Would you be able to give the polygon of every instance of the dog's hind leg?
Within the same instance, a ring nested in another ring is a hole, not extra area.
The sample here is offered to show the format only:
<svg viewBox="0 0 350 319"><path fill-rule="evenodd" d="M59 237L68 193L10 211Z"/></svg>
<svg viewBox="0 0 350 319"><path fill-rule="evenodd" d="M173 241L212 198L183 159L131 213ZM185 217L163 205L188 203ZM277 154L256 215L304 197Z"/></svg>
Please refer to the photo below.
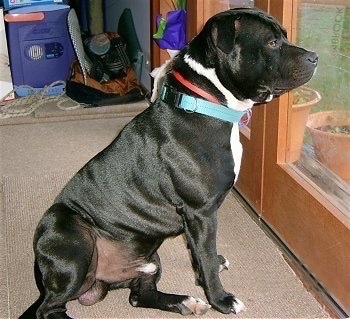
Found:
<svg viewBox="0 0 350 319"><path fill-rule="evenodd" d="M192 314L199 315L205 314L210 307L211 306L201 300L190 296L184 295L168 294L157 290L156 284L159 280L161 275L161 266L159 256L155 252L152 262L156 264L158 270L156 274L149 275L145 275L132 281L130 287L131 291L129 299L130 304L135 307L141 307L159 309L161 310L179 313L183 315L188 315Z"/></svg>
<svg viewBox="0 0 350 319"><path fill-rule="evenodd" d="M34 246L37 265L42 285L38 285L41 295L36 313L36 319L66 319L70 318L66 313L66 303L71 300L79 298L82 294L90 289L96 283L95 272L97 261L97 256L95 246L95 238L91 231L91 228L72 210L64 205L54 204L43 217L39 224L35 235Z"/></svg>

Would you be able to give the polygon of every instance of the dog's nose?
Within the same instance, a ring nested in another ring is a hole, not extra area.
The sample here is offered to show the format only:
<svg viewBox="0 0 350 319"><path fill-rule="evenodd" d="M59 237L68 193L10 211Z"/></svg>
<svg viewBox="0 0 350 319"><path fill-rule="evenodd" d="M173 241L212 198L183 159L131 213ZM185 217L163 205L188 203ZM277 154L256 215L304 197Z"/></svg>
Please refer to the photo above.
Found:
<svg viewBox="0 0 350 319"><path fill-rule="evenodd" d="M310 52L308 58L307 58L309 62L311 62L313 64L317 65L318 61L318 57L317 53L313 52Z"/></svg>

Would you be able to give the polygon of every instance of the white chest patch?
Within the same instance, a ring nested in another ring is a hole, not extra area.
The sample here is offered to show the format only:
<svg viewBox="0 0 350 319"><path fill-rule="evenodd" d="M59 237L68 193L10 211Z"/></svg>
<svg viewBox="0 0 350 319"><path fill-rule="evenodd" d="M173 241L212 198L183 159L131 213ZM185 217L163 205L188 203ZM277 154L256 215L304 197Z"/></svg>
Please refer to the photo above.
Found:
<svg viewBox="0 0 350 319"><path fill-rule="evenodd" d="M240 171L243 149L240 141L239 134L239 128L238 123L234 123L231 132L230 140L231 150L234 162L234 168L235 178L234 182L236 182Z"/></svg>
<svg viewBox="0 0 350 319"><path fill-rule="evenodd" d="M189 54L185 54L184 58L184 62L188 64L190 68L199 74L206 77L210 81L211 81L216 88L222 93L226 100L226 106L234 110L241 111L245 111L249 109L254 105L254 101L248 99L248 100L241 101L236 98L220 81L216 73L216 70L212 68L206 68L195 60L191 58ZM237 181L240 170L243 150L242 146L240 142L239 133L239 127L238 123L234 123L232 129L230 138L231 150L234 162L235 183Z"/></svg>

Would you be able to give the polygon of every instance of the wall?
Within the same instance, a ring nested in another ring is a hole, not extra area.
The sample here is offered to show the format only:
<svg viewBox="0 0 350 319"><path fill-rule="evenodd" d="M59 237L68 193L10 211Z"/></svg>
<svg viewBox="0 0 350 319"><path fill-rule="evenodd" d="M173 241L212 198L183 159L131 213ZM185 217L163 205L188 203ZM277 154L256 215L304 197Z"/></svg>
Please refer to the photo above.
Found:
<svg viewBox="0 0 350 319"><path fill-rule="evenodd" d="M151 72L150 65L150 52L151 42L150 19L150 0L104 0L105 22L105 31L117 31L119 18L125 8L130 8L132 12L134 22L136 31L140 45L144 54L143 65L141 77L141 82L146 89L151 90L151 79L149 73Z"/></svg>

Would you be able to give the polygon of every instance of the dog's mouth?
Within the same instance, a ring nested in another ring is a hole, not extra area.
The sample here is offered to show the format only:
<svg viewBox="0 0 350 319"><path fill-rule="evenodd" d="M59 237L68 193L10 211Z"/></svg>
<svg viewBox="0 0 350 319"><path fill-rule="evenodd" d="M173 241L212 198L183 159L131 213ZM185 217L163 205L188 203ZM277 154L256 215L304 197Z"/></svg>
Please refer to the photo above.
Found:
<svg viewBox="0 0 350 319"><path fill-rule="evenodd" d="M281 96L294 88L286 88L278 87L272 88L265 86L260 86L258 90L258 94L257 95L253 100L257 103L262 103L271 101L272 98Z"/></svg>
<svg viewBox="0 0 350 319"><path fill-rule="evenodd" d="M268 84L264 83L259 85L256 91L256 97L251 99L258 103L268 102L272 97L277 97L294 89L305 84L312 78L316 71L317 61L311 65L313 66L306 69L301 69L299 68L295 70L292 75L291 80L287 80L283 79L272 84Z"/></svg>
<svg viewBox="0 0 350 319"><path fill-rule="evenodd" d="M275 88L271 94L276 97L277 97L289 91L291 89L279 88Z"/></svg>
<svg viewBox="0 0 350 319"><path fill-rule="evenodd" d="M268 86L264 85L260 85L257 91L257 94L252 100L258 103L270 102L273 97L277 97L287 92L290 89L280 88L272 88Z"/></svg>

